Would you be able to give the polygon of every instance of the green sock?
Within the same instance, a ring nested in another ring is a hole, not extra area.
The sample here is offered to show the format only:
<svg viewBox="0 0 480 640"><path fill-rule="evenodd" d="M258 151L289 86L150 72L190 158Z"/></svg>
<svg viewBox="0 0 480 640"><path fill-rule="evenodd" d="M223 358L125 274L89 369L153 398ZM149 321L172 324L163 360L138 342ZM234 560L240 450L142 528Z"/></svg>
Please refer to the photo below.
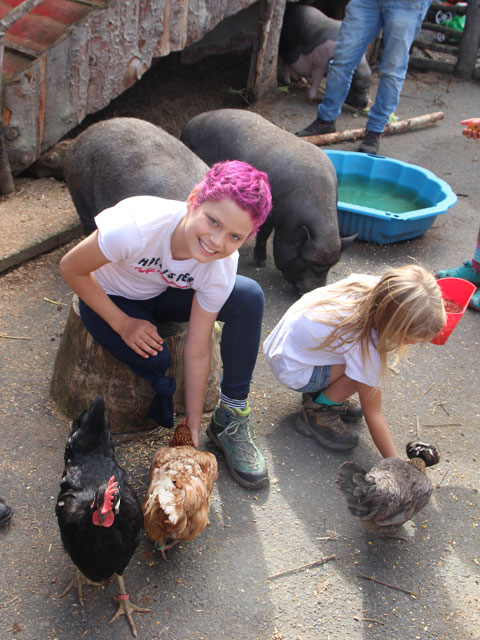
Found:
<svg viewBox="0 0 480 640"><path fill-rule="evenodd" d="M336 402L331 400L324 395L323 391L315 398L314 402L320 404L324 404L328 406L339 406L343 404L343 403Z"/></svg>

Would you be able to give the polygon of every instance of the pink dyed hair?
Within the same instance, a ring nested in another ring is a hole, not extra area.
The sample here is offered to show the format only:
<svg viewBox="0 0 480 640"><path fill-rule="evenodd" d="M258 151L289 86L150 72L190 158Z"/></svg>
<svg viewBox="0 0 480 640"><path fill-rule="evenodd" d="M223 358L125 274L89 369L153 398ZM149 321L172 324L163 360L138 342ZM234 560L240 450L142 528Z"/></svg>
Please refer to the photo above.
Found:
<svg viewBox="0 0 480 640"><path fill-rule="evenodd" d="M213 165L205 175L203 179L195 188L194 208L206 201L217 201L227 198L232 199L238 207L250 214L254 227L253 233L256 233L266 219L272 208L272 200L270 186L267 174L256 169L248 163L241 161L223 161Z"/></svg>

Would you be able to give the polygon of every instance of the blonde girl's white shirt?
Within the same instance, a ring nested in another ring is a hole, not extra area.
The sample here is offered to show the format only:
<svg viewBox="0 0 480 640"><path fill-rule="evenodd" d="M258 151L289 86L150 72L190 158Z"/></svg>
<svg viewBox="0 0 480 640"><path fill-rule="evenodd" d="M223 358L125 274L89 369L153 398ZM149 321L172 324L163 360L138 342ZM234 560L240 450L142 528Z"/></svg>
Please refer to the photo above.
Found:
<svg viewBox="0 0 480 640"><path fill-rule="evenodd" d="M345 375L354 380L376 388L380 383L380 357L376 348L377 337L375 332L367 350L367 358L363 356L360 341L356 340L350 343L342 344L335 340L327 349L318 349L319 344L329 336L335 328L318 320L320 308L323 313L328 314L328 307L321 308L321 301L331 294L332 288L347 281L372 278L372 284L379 280L374 276L367 276L363 274L353 274L345 280L315 290L305 295L288 310L264 342L263 348L266 359L276 378L288 388L299 389L308 384L315 366L321 366L338 364L345 365ZM307 295L311 302L317 301L319 309L304 309Z"/></svg>
<svg viewBox="0 0 480 640"><path fill-rule="evenodd" d="M234 286L238 262L238 251L225 258L205 263L193 259L173 260L170 247L171 237L178 224L187 212L185 203L151 196L135 196L124 200L97 215L95 219L98 229L98 241L100 249L109 262L93 273L106 294L120 296L134 300L146 300L157 296L170 287L180 289L194 289L197 293L198 302L205 311L214 313L219 311L229 296Z"/></svg>

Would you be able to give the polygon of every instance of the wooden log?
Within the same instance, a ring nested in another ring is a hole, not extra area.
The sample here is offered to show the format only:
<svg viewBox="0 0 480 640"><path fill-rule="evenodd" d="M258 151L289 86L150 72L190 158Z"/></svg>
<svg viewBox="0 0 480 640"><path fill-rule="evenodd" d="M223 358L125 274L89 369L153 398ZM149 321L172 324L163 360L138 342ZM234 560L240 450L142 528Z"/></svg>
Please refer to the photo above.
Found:
<svg viewBox="0 0 480 640"><path fill-rule="evenodd" d="M136 376L127 366L119 361L93 339L86 329L79 314L78 299L75 295L58 350L50 390L51 397L66 416L73 419L89 406L98 393L104 397L113 433L121 433L147 429L147 411L154 394L149 382ZM158 325L158 330L170 352L172 359L167 375L176 379L176 390L173 399L175 413L181 414L185 413L184 394L183 351L188 323L163 323ZM214 330L212 337L211 365L203 411L212 411L218 401L222 366L221 362L219 338Z"/></svg>
<svg viewBox="0 0 480 640"><path fill-rule="evenodd" d="M453 55L457 56L459 47L456 45L443 44L435 42L427 42L416 40L413 42L413 46L425 51L431 51Z"/></svg>
<svg viewBox="0 0 480 640"><path fill-rule="evenodd" d="M422 29L427 30L444 33L450 36L460 38L462 32L443 25L440 25L432 23L422 23Z"/></svg>
<svg viewBox="0 0 480 640"><path fill-rule="evenodd" d="M412 56L410 56L409 61L409 69L416 69L422 71L433 71L448 74L452 74L455 66L453 62L448 62L435 59L434 60Z"/></svg>
<svg viewBox="0 0 480 640"><path fill-rule="evenodd" d="M418 128L432 124L444 118L443 112L434 112L434 113L417 116L404 120L400 120L385 127L384 135L396 134L404 131ZM364 137L366 131L365 127L360 129L348 130L326 134L302 137L302 139L316 145L326 145L349 141L355 141Z"/></svg>

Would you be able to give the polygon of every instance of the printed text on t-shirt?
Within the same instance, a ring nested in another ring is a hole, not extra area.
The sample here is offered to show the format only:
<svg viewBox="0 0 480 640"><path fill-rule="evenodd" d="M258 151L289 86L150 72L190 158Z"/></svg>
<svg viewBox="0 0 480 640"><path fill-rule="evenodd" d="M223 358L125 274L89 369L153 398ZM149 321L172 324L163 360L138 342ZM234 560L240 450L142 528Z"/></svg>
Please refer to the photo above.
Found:
<svg viewBox="0 0 480 640"><path fill-rule="evenodd" d="M161 258L143 258L139 260L138 265L134 269L140 273L145 274L158 273L169 285L187 289L194 279L188 272L178 274L168 269L162 269ZM186 283L182 287L182 283Z"/></svg>

